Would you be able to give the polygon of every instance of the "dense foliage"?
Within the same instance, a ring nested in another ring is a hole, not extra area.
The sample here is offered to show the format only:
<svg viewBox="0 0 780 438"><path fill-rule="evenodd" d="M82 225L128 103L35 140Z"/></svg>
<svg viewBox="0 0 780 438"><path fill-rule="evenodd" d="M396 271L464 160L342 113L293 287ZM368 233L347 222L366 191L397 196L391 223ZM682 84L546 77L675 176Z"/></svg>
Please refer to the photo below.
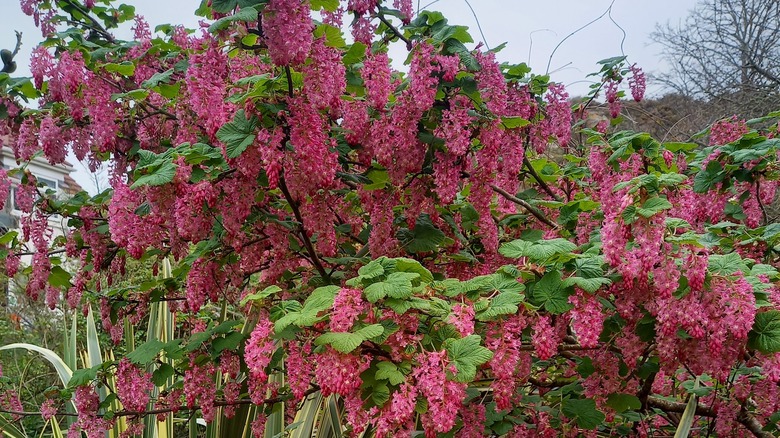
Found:
<svg viewBox="0 0 780 438"><path fill-rule="evenodd" d="M413 13L411 1L337 0L210 0L196 11L207 19L197 31L166 25L152 31L131 7L98 0L22 0L22 9L40 23L45 39L33 52L30 79L0 74L0 133L9 137L21 169L0 172L0 200L14 184L23 230L2 236L5 272L27 274L26 294L89 316L96 308L120 355L88 360L38 407L25 407L7 386L0 400L8 427L25 414L62 419L91 438L120 430L125 436L163 434L156 419L201 417L209 425L224 417L243 420L208 430L224 436L261 435L267 420L293 419L299 402L320 395L343 407L346 431L386 436L422 429L426 436L542 436L653 435L686 426L699 434L772 436L780 407L780 295L776 265L780 226L769 221L765 207L774 201L779 169L776 115L753 121L723 120L701 135L709 144L660 142L643 133L613 132L607 122L584 128L589 103L602 92L616 118L626 91L640 101L645 85L641 70L620 57L603 61L590 97L573 107L563 87L521 65L498 64L494 52L470 48L468 31L434 12ZM91 197L84 192L63 200L39 186L24 164L41 155L55 165L71 154L94 165L109 162L112 189ZM127 283L124 268L133 258L153 265L153 274L137 283ZM386 49L395 42L409 50L404 73L393 68ZM134 40L118 41L109 30L133 20ZM53 239L49 218L65 217L72 232ZM78 269L66 270L65 258L78 261ZM351 38L340 29L350 19ZM19 263L29 252L31 267ZM135 330L148 327L140 342Z"/></svg>

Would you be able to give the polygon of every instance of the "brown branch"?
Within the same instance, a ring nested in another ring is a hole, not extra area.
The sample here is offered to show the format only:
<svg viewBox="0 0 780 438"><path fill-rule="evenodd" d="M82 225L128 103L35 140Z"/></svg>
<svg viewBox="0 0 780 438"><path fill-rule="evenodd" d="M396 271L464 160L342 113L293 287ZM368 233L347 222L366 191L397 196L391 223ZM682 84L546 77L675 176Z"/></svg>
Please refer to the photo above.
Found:
<svg viewBox="0 0 780 438"><path fill-rule="evenodd" d="M553 192L547 183L542 180L542 179L535 170L530 162L524 154L523 161L524 164L528 170L529 174L533 177L546 193L547 193L555 200L560 202L561 201L560 197Z"/></svg>
<svg viewBox="0 0 780 438"><path fill-rule="evenodd" d="M66 3L70 6L78 10L85 18L91 22L91 25L87 23L81 23L90 29L102 35L108 42L113 43L115 42L115 38L93 17L91 16L89 11L85 9L77 2L70 0L66 0Z"/></svg>
<svg viewBox="0 0 780 438"><path fill-rule="evenodd" d="M496 192L503 196L506 199L512 202L521 206L526 210L538 220L552 228L557 229L558 225L553 222L545 216L538 210L527 202L514 196L502 189L494 185L489 186Z"/></svg>
<svg viewBox="0 0 780 438"><path fill-rule="evenodd" d="M749 430L755 436L761 438L770 438L774 436L771 433L763 430L764 427L758 420L743 409L737 417L737 421ZM676 402L667 400L654 396L648 396L647 401L649 406L660 409L666 412L670 412L683 413L687 407L687 403ZM697 404L696 415L714 418L718 416L715 410L702 404Z"/></svg>
<svg viewBox="0 0 780 438"><path fill-rule="evenodd" d="M280 175L279 180L279 187L292 210L298 224L299 231L307 253L309 254L312 263L322 278L326 280L330 278L319 259L311 241L305 228L302 215L301 214L296 201L295 201L290 193L285 180L284 175Z"/></svg>
<svg viewBox="0 0 780 438"><path fill-rule="evenodd" d="M385 16L381 12L375 15L380 21L388 27L393 34L405 43L408 51L412 51L412 42L400 32L400 30L387 20Z"/></svg>
<svg viewBox="0 0 780 438"><path fill-rule="evenodd" d="M123 410L113 413L113 417L123 416L130 417L136 417L183 411L195 411L201 409L201 406L196 405L191 408L185 405L163 408L141 411L133 411ZM253 404L250 398L233 401L215 401L214 406L219 407L245 405ZM39 416L43 414L38 411L18 411L14 410L0 409L0 413L6 413L11 415L28 416ZM265 399L259 404L263 405L280 403L290 399L290 395L284 395ZM304 393L304 398L320 390L318 386L314 385ZM57 412L55 416L68 416L75 417L80 414L65 412Z"/></svg>

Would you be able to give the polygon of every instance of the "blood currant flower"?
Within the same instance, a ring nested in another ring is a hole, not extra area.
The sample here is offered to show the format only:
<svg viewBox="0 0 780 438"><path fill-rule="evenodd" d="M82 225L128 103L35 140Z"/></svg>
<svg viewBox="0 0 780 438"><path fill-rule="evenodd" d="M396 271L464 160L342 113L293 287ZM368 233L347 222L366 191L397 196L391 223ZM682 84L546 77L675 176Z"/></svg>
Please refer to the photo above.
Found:
<svg viewBox="0 0 780 438"><path fill-rule="evenodd" d="M262 14L262 27L269 53L274 63L283 66L300 64L304 62L312 44L312 35L313 25L310 15L308 1L294 0L271 0L266 4Z"/></svg>
<svg viewBox="0 0 780 438"><path fill-rule="evenodd" d="M133 364L126 358L121 359L117 367L116 378L117 393L120 400L127 410L140 412L145 410L150 398L150 393L154 389L154 385L151 380L151 375Z"/></svg>

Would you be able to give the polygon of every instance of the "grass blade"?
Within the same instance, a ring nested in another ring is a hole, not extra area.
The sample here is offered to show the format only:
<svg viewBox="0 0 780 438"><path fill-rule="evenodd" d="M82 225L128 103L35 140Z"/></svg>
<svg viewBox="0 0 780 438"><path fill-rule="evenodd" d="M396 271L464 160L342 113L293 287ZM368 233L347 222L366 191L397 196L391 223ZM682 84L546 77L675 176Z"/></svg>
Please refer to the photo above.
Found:
<svg viewBox="0 0 780 438"><path fill-rule="evenodd" d="M55 369L64 387L66 387L73 373L70 367L68 367L59 355L49 349L26 343L14 343L1 347L0 346L0 351L15 349L23 349L41 354L46 360L50 362Z"/></svg>
<svg viewBox="0 0 780 438"><path fill-rule="evenodd" d="M691 394L686 407L681 417L680 422L673 438L682 438L690 436L690 431L693 425L698 404L697 397L695 394ZM699 377L697 377L694 383L694 389L699 388Z"/></svg>

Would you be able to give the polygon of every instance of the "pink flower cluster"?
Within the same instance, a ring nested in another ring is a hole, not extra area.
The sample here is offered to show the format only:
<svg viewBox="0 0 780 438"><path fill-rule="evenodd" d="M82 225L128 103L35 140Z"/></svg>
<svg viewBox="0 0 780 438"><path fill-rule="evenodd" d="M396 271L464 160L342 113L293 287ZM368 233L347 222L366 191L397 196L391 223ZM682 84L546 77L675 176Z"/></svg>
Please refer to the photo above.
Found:
<svg viewBox="0 0 780 438"><path fill-rule="evenodd" d="M309 10L309 2L298 0L270 0L263 10L262 19L262 26L269 53L274 63L281 66L302 64L309 52L313 39L312 34L313 26Z"/></svg>
<svg viewBox="0 0 780 438"><path fill-rule="evenodd" d="M117 393L121 402L127 410L140 412L145 411L150 398L150 393L154 389L154 385L151 380L151 375L132 363L126 357L121 359L117 367L116 380Z"/></svg>
<svg viewBox="0 0 780 438"><path fill-rule="evenodd" d="M446 351L420 353L417 357L418 366L413 370L412 374L416 380L420 394L425 397L428 402L428 411L422 415L422 420L427 438L437 437L437 433L444 433L450 431L454 426L466 394L467 384L455 382L447 379L447 372L453 373L457 370L449 362Z"/></svg>

